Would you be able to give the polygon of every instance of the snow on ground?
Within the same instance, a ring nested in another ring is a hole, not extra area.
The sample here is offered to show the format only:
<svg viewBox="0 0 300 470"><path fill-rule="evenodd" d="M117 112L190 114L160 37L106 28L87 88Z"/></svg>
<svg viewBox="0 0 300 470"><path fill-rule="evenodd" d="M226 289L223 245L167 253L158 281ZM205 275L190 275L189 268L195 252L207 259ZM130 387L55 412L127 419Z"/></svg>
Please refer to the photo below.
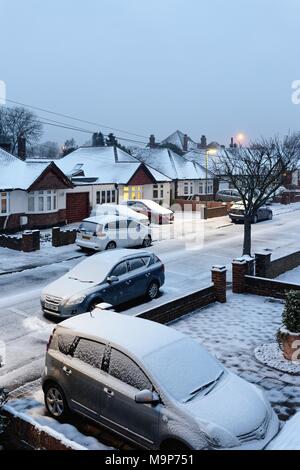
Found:
<svg viewBox="0 0 300 470"><path fill-rule="evenodd" d="M285 421L297 411L300 410L300 382L299 377L275 370L258 362L255 357L254 349L267 342L274 343L276 333L281 324L281 319L283 307L282 303L251 295L241 295L229 294L227 304L212 304L173 323L172 326L182 332L191 336L203 345L223 363L228 369L249 381L263 388L278 415L281 420Z"/></svg>
<svg viewBox="0 0 300 470"><path fill-rule="evenodd" d="M267 450L300 450L300 411L294 417L290 419L288 423L285 425L283 429L275 439L271 442L267 448Z"/></svg>
<svg viewBox="0 0 300 470"><path fill-rule="evenodd" d="M293 284L300 284L300 266L283 274L278 277L277 278L276 280Z"/></svg>
<svg viewBox="0 0 300 470"><path fill-rule="evenodd" d="M280 371L289 373L295 375L300 375L300 361L290 361L285 359L282 351L277 342L275 343L270 343L259 346L255 349L255 356L258 361L268 366Z"/></svg>
<svg viewBox="0 0 300 470"><path fill-rule="evenodd" d="M87 436L78 431L75 426L65 423L60 423L47 415L43 401L43 393L40 388L34 393L28 397L20 399L12 400L4 407L5 410L31 423L40 429L54 436L62 442L72 446L76 450L112 450L93 437Z"/></svg>

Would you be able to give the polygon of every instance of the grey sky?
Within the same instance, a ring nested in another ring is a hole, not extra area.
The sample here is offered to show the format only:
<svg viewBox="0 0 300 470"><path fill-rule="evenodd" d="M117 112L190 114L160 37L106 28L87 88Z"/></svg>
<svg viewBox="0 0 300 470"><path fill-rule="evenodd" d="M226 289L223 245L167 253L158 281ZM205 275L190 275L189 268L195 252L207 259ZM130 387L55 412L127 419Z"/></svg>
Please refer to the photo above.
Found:
<svg viewBox="0 0 300 470"><path fill-rule="evenodd" d="M154 132L159 140L179 128L198 140L203 132L212 140L228 143L231 136L242 130L251 138L299 129L300 107L291 103L291 82L300 78L298 51L300 6L299 0L69 0L0 0L1 27L0 32L1 47L0 78L6 82L8 98L116 127L147 136ZM80 143L88 139L86 135L47 127L44 139L62 140L74 136ZM81 125L94 131L93 126Z"/></svg>

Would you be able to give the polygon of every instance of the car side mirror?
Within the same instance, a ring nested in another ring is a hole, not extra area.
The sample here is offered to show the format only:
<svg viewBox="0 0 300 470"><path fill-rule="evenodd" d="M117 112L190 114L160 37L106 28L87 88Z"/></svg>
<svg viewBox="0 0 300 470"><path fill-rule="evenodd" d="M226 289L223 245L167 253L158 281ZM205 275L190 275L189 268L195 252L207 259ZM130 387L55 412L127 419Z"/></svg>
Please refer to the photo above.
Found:
<svg viewBox="0 0 300 470"><path fill-rule="evenodd" d="M111 284L115 283L119 281L119 278L116 276L111 276L107 278L107 282L110 284Z"/></svg>
<svg viewBox="0 0 300 470"><path fill-rule="evenodd" d="M138 392L135 397L135 402L138 404L155 404L153 405L160 403L160 398L156 392L152 392L149 390L145 390Z"/></svg>

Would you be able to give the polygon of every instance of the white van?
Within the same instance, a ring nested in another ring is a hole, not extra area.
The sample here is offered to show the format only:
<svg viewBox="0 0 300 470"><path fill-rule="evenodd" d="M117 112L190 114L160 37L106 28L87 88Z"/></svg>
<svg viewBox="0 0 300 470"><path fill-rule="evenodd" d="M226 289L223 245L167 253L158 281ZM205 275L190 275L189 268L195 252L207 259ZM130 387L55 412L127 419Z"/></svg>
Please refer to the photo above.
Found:
<svg viewBox="0 0 300 470"><path fill-rule="evenodd" d="M99 251L108 250L118 248L128 248L137 246L141 246L145 248L150 246L152 242L151 232L150 228L134 220L124 217L112 215L105 215L107 216L92 217L84 220L79 226L76 243L81 249Z"/></svg>

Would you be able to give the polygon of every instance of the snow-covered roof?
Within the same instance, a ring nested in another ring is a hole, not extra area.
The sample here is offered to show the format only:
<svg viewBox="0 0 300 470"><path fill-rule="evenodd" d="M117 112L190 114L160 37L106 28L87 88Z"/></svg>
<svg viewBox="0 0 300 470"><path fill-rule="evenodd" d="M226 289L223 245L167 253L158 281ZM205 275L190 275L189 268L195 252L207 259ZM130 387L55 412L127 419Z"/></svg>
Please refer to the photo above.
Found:
<svg viewBox="0 0 300 470"><path fill-rule="evenodd" d="M134 156L142 162L147 165L166 175L173 180L182 180L205 179L205 169L194 161L188 161L188 160L169 149L163 148L147 148L143 149L135 149Z"/></svg>
<svg viewBox="0 0 300 470"><path fill-rule="evenodd" d="M162 141L163 145L168 143L174 145L178 147L182 150L184 150L184 138L185 134L178 130L172 134ZM197 143L195 143L188 135L188 150L197 149Z"/></svg>
<svg viewBox="0 0 300 470"><path fill-rule="evenodd" d="M16 189L27 190L35 181L41 174L49 165L49 162L38 163L34 163L23 161L7 152L1 149L0 150L0 190L11 190Z"/></svg>
<svg viewBox="0 0 300 470"><path fill-rule="evenodd" d="M127 184L137 170L140 166L140 162L134 157L120 149L115 147L82 147L63 158L55 162L60 169L69 177L75 177L82 173L85 178L95 178L94 184ZM147 168L157 182L170 180L164 175L152 168Z"/></svg>
<svg viewBox="0 0 300 470"><path fill-rule="evenodd" d="M206 158L209 171L213 171L214 164L217 163L219 157L223 155L227 150L222 147L218 147L220 148L216 149L216 154L209 154L207 158L207 152L204 150L196 149L198 150L190 150L192 151L186 153L183 158L191 162L197 163L197 164L203 166L201 167L206 168Z"/></svg>
<svg viewBox="0 0 300 470"><path fill-rule="evenodd" d="M103 311L95 309L92 316L88 313L72 318L61 323L60 326L70 328L76 332L117 345L124 350L130 353L140 359L157 350L167 345L180 340L185 337L176 330L151 321L135 317L107 311Z"/></svg>

